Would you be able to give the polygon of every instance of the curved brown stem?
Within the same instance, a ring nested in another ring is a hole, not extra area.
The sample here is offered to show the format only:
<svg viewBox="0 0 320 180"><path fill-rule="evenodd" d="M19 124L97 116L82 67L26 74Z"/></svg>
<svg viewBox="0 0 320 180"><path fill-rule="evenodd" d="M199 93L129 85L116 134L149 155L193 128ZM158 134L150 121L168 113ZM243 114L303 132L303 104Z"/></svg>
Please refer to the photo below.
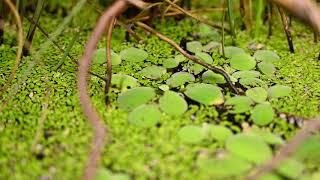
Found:
<svg viewBox="0 0 320 180"><path fill-rule="evenodd" d="M111 43L112 33L114 26L115 21L116 21L115 17L112 17L112 19L108 25L110 27L107 30L106 47L107 66L106 79L107 80L105 86L105 101L106 105L109 105L110 101L109 100L109 90L111 85L112 75L112 70L111 53L111 47L110 49Z"/></svg>
<svg viewBox="0 0 320 180"><path fill-rule="evenodd" d="M250 175L250 176L246 178L250 180L255 180L267 173L272 171L273 170L278 167L281 162L286 159L291 155L292 155L302 142L306 139L313 133L319 131L320 127L320 117L313 119L306 122L304 127L296 133L296 134L288 143L278 150L277 154L269 161L263 165L258 168L254 173Z"/></svg>
<svg viewBox="0 0 320 180"><path fill-rule="evenodd" d="M291 32L289 25L288 20L284 12L281 8L282 7L278 7L278 10L280 14L283 27L286 35L289 48L290 52L293 53L294 53L294 48Z"/></svg>
<svg viewBox="0 0 320 180"><path fill-rule="evenodd" d="M136 22L135 24L145 30L155 35L162 40L163 40L170 44L171 45L183 55L194 62L201 65L206 68L212 71L220 74L224 77L227 82L227 83L231 89L234 93L239 94L239 93L238 89L234 86L228 74L222 69L220 69L211 65L200 60L196 57L192 55L189 54L185 51L177 44L172 40L158 32L152 28L143 23L139 22Z"/></svg>
<svg viewBox="0 0 320 180"><path fill-rule="evenodd" d="M111 24L112 18L117 16L127 9L128 3L126 0L117 0L103 13L98 22L86 46L84 54L81 58L79 63L78 78L77 86L79 93L79 97L82 108L89 121L93 128L94 132L94 137L92 141L92 148L88 159L86 165L83 179L89 180L94 179L98 164L104 145L105 138L107 131L104 125L97 112L93 106L90 99L87 88L88 84L87 77L93 54L97 46L98 41L101 39L104 33L107 26Z"/></svg>
<svg viewBox="0 0 320 180"><path fill-rule="evenodd" d="M18 12L15 8L15 5L9 0L5 0L5 2L8 6L10 10L14 16L18 29L18 49L16 55L15 63L10 75L9 78L6 83L0 90L0 96L2 96L1 94L8 88L13 80L19 65L20 64L22 52L24 40L23 35L23 31L22 22Z"/></svg>

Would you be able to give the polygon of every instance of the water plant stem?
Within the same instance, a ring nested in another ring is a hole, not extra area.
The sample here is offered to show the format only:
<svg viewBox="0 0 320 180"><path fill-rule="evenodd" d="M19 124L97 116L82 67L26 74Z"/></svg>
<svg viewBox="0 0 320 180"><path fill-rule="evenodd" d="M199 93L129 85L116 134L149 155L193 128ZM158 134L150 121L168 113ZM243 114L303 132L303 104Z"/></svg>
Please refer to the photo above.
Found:
<svg viewBox="0 0 320 180"><path fill-rule="evenodd" d="M254 37L256 38L260 37L260 31L262 23L262 17L264 5L263 0L257 0L256 3L256 11L255 26Z"/></svg>
<svg viewBox="0 0 320 180"><path fill-rule="evenodd" d="M235 45L236 41L235 25L234 20L233 11L232 6L233 8L232 0L227 0L226 3L227 1L228 17L229 23L232 39L232 44ZM224 27L221 28L224 29Z"/></svg>

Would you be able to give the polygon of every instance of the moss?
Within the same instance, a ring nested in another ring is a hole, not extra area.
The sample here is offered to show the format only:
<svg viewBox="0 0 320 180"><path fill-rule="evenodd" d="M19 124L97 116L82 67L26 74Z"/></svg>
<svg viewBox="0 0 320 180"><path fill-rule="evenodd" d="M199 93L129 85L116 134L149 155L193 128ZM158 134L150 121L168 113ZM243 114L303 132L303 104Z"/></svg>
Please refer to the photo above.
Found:
<svg viewBox="0 0 320 180"><path fill-rule="evenodd" d="M37 59L33 56L24 58L12 87L4 96L8 101L6 106L0 112L0 179L34 179L42 177L51 177L55 179L79 179L89 150L92 133L90 126L84 117L80 108L76 88L76 66L70 59L66 59L62 67L58 70L53 69L64 55L52 45ZM192 179L199 177L208 178L204 172L197 167L196 160L205 154L212 156L222 146L217 143L206 141L198 145L186 145L180 142L177 136L177 130L186 125L221 124L231 128L233 132L240 132L242 123L251 122L247 115L237 115L231 118L228 113L221 113L218 108L199 106L195 104L189 104L189 110L181 117L162 116L159 126L148 129L140 129L129 125L127 121L127 113L118 109L113 105L107 110L102 97L104 83L92 76L90 87L90 91L93 101L109 128L112 139L107 140L102 160L102 166L116 173L124 173L136 179L165 179L169 178ZM299 38L295 43L297 53L292 55L288 52L284 35L280 27L274 31L274 36L270 39L261 38L260 42L266 45L268 49L274 50L280 55L282 60L277 66L279 70L274 79L264 78L270 84L277 83L292 86L292 92L290 97L272 101L272 105L279 111L285 112L306 117L310 117L319 114L320 90L319 86L320 64L315 58L320 46L311 42L312 35L303 29L302 25L294 23L295 30L293 36ZM161 80L153 81L144 78L139 72L143 68L153 64L161 64L163 59L173 57L178 53L169 45L154 37L143 35L145 41L143 45L124 41L124 31L116 28L112 45L114 52L119 52L123 49L134 46L144 49L150 54L146 63L125 63L114 67L115 74L121 72L137 78L142 85L147 86L157 87L170 77L170 73L166 74ZM85 42L93 25L95 16L82 19L82 24L77 23L83 16L76 18L75 22L57 40L62 47L67 47L73 36L79 31L79 39L69 53L77 59L82 53ZM197 24L191 20L184 20L177 23L173 19L156 23L156 28L179 43L182 38L193 39L190 35L196 30ZM13 63L15 50L6 45L0 46L1 72L5 78L1 78L0 86L9 74L10 67ZM289 139L297 128L277 117L274 122L265 128ZM44 27L49 30L53 30L62 19L46 15L41 21ZM251 38L246 32L238 32L237 45L247 50ZM46 114L44 124L39 141L36 144L36 151L31 150L42 114ZM35 41L33 45L36 50L46 39L40 33L36 33ZM104 75L105 67L93 66L91 70ZM112 89L112 102L117 98L116 90ZM48 109L44 109L43 101L48 98ZM232 41L227 37L227 44ZM99 46L105 45L103 40ZM9 42L11 37L6 36Z"/></svg>

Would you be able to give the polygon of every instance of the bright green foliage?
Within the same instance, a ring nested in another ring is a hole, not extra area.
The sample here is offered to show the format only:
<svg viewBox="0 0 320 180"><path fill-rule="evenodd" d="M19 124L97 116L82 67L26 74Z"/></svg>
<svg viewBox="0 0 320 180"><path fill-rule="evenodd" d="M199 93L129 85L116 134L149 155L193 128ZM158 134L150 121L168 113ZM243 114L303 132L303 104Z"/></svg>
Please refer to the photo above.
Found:
<svg viewBox="0 0 320 180"><path fill-rule="evenodd" d="M178 116L181 115L187 111L188 105L184 98L182 97L177 93L173 91L166 91L163 96L159 99L159 105L161 110L167 114L170 115Z"/></svg>
<svg viewBox="0 0 320 180"><path fill-rule="evenodd" d="M260 179L258 180L282 180L282 178L272 173L268 173L263 175L262 175Z"/></svg>
<svg viewBox="0 0 320 180"><path fill-rule="evenodd" d="M193 100L203 104L206 105L218 105L223 103L224 102L224 98L222 93L219 87L209 84L194 84L187 86L185 93L186 96Z"/></svg>
<svg viewBox="0 0 320 180"><path fill-rule="evenodd" d="M261 75L260 72L252 70L247 71L249 70L245 71L238 71L233 73L232 76L237 79L248 78L257 78Z"/></svg>
<svg viewBox="0 0 320 180"><path fill-rule="evenodd" d="M190 41L192 42L188 42L186 45L187 50L193 53L201 52L203 47L202 46L201 42L195 41Z"/></svg>
<svg viewBox="0 0 320 180"><path fill-rule="evenodd" d="M158 66L152 65L153 66L149 66L145 68L141 71L139 72L143 75L148 78L153 79L159 79L165 74L167 73L166 68Z"/></svg>
<svg viewBox="0 0 320 180"><path fill-rule="evenodd" d="M249 70L254 69L256 65L256 61L250 55L246 54L236 54L231 57L230 62L231 67L237 70Z"/></svg>
<svg viewBox="0 0 320 180"><path fill-rule="evenodd" d="M277 172L286 177L292 179L297 179L302 173L304 169L304 165L300 162L294 159L287 159L282 162L277 169Z"/></svg>
<svg viewBox="0 0 320 180"><path fill-rule="evenodd" d="M254 56L258 62L259 61L260 61L272 63L276 62L280 60L280 58L275 52L268 50L259 50L255 52Z"/></svg>
<svg viewBox="0 0 320 180"><path fill-rule="evenodd" d="M201 24L203 23L199 24L199 35L203 38L210 38L208 39L213 40L220 41L221 37L219 33L211 27L205 24Z"/></svg>
<svg viewBox="0 0 320 180"><path fill-rule="evenodd" d="M320 150L319 152L320 146L320 136L318 135L316 136L314 136L307 139L300 145L294 155L296 158L302 161L310 162L314 164L319 164L320 162Z"/></svg>
<svg viewBox="0 0 320 180"><path fill-rule="evenodd" d="M208 52L208 53L212 52L217 49L221 48L221 44L220 42L212 41L210 42L204 46L203 45L203 50L204 52Z"/></svg>
<svg viewBox="0 0 320 180"><path fill-rule="evenodd" d="M184 55L180 54L178 55L176 55L174 59L178 62L180 63L186 61L187 59Z"/></svg>
<svg viewBox="0 0 320 180"><path fill-rule="evenodd" d="M239 80L239 83L245 87L247 88L254 87L260 87L267 88L267 84L263 81L261 79L255 78L243 78Z"/></svg>
<svg viewBox="0 0 320 180"><path fill-rule="evenodd" d="M260 137L267 143L273 145L280 145L284 144L284 140L279 136L271 132L260 129L256 127L252 128L251 128L249 133L253 133L255 135Z"/></svg>
<svg viewBox="0 0 320 180"><path fill-rule="evenodd" d="M202 128L197 126L191 125L187 126L185 126L181 128L178 132L178 136L180 140L184 143L189 144L197 144L201 142L205 137L205 133Z"/></svg>
<svg viewBox="0 0 320 180"><path fill-rule="evenodd" d="M98 170L96 175L95 180L130 180L130 177L128 175L120 173L116 173L116 174L109 171L110 170L102 169L102 168Z"/></svg>
<svg viewBox="0 0 320 180"><path fill-rule="evenodd" d="M244 160L237 156L230 154L228 154L224 156L224 157L216 159L204 159L199 161L198 163L201 169L205 171L206 173L211 175L211 176L219 179L221 178L225 178L242 175L249 171L252 167L252 166L248 161Z"/></svg>
<svg viewBox="0 0 320 180"><path fill-rule="evenodd" d="M161 113L158 108L158 106L152 105L145 105L143 104L134 109L133 111L129 113L128 118L129 123L130 123L138 127L142 127L144 128L148 127L152 127L156 125L160 120Z"/></svg>
<svg viewBox="0 0 320 180"><path fill-rule="evenodd" d="M133 48L126 49L120 52L121 59L122 59L129 62L141 62L147 59L148 57L148 53L145 51L144 50L132 47Z"/></svg>
<svg viewBox="0 0 320 180"><path fill-rule="evenodd" d="M179 65L179 61L178 61L174 58L166 58L168 59L164 59L163 62L163 66L166 68L174 68L178 66Z"/></svg>
<svg viewBox="0 0 320 180"><path fill-rule="evenodd" d="M222 84L226 83L226 81L224 77L220 74L215 73L209 70L205 72L202 75L202 79L204 83L215 84Z"/></svg>
<svg viewBox="0 0 320 180"><path fill-rule="evenodd" d="M215 140L219 142L223 142L229 137L233 135L232 131L230 131L227 127L218 125L214 125L209 127L209 136Z"/></svg>
<svg viewBox="0 0 320 180"><path fill-rule="evenodd" d="M121 90L122 91L124 91L128 89L129 88L133 88L139 86L139 84L137 80L137 79L134 78L128 75L120 74L114 74L113 76L112 74L112 79L111 84L115 86Z"/></svg>
<svg viewBox="0 0 320 180"><path fill-rule="evenodd" d="M282 97L289 96L290 92L291 92L291 88L287 86L281 85L275 85L271 87L268 90L268 94L269 98L277 98Z"/></svg>
<svg viewBox="0 0 320 180"><path fill-rule="evenodd" d="M252 135L242 134L236 134L238 135L231 136L226 142L226 149L231 153L251 162L259 164L264 162L268 160L272 157L272 153L271 149L260 137Z"/></svg>
<svg viewBox="0 0 320 180"><path fill-rule="evenodd" d="M275 66L271 63L263 61L264 62L260 62L258 65L259 70L264 74L270 76L274 75L276 71L276 70Z"/></svg>
<svg viewBox="0 0 320 180"><path fill-rule="evenodd" d="M186 72L178 72L174 74L166 81L166 84L173 88L181 86L188 82L192 82L195 81L195 77L191 74Z"/></svg>
<svg viewBox="0 0 320 180"><path fill-rule="evenodd" d="M246 52L242 49L237 47L231 46L226 46L225 49L225 56L228 58L230 58L234 56L234 55L243 54Z"/></svg>
<svg viewBox="0 0 320 180"><path fill-rule="evenodd" d="M153 88L145 87L137 87L132 89L131 89L121 94L120 95L117 100L118 106L123 109L127 110L131 110L141 105L146 103L155 97L155 92Z"/></svg>
<svg viewBox="0 0 320 180"><path fill-rule="evenodd" d="M93 63L98 64L103 64L107 62L106 53L106 48L101 48L97 50L96 49L93 59ZM112 65L117 65L121 64L121 58L118 54L111 50L111 61Z"/></svg>
<svg viewBox="0 0 320 180"><path fill-rule="evenodd" d="M209 54L201 52L197 52L195 56L200 60L206 63L211 64L213 63L213 59L212 58ZM202 65L198 64L196 64L193 62L188 63L191 65L190 70L196 75L200 73L205 69Z"/></svg>
<svg viewBox="0 0 320 180"><path fill-rule="evenodd" d="M267 91L263 88L259 87L254 87L256 88L248 89L246 92L246 96L250 97L254 102L259 103L265 102L268 96L268 95Z"/></svg>
<svg viewBox="0 0 320 180"><path fill-rule="evenodd" d="M231 98L230 98L226 100L225 105L234 107L230 110L231 112L232 113L241 113L248 112L251 108L251 106L254 102L249 97L245 96L236 96Z"/></svg>
<svg viewBox="0 0 320 180"><path fill-rule="evenodd" d="M262 126L266 125L272 122L273 119L275 115L274 111L272 107L269 103L263 103L255 106L251 113L251 117L253 120L255 124Z"/></svg>

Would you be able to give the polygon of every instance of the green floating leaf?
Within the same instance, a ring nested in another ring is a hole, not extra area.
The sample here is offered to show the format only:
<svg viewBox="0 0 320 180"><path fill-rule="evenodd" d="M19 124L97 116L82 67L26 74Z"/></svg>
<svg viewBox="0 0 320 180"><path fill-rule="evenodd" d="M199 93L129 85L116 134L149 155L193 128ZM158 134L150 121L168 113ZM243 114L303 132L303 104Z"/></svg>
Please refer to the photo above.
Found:
<svg viewBox="0 0 320 180"><path fill-rule="evenodd" d="M159 105L161 110L167 114L170 115L178 116L181 115L187 111L188 105L184 98L181 97L178 93L171 91L166 91L163 96L159 99Z"/></svg>
<svg viewBox="0 0 320 180"><path fill-rule="evenodd" d="M274 111L272 107L269 103L262 103L264 104L259 104L255 106L251 113L251 117L256 125L264 126L272 122L273 119L275 115Z"/></svg>
<svg viewBox="0 0 320 180"><path fill-rule="evenodd" d="M159 90L160 89L163 91L167 91L171 88L167 85L165 84L163 84L159 86Z"/></svg>
<svg viewBox="0 0 320 180"><path fill-rule="evenodd" d="M237 70L249 70L254 69L256 65L256 61L250 55L246 54L236 54L231 57L230 62L231 67Z"/></svg>
<svg viewBox="0 0 320 180"><path fill-rule="evenodd" d="M268 173L263 175L258 179L261 180L284 180L282 178L275 174L271 173Z"/></svg>
<svg viewBox="0 0 320 180"><path fill-rule="evenodd" d="M169 59L165 59L163 62L163 66L166 68L174 68L179 66L179 61L178 61L174 58L167 58Z"/></svg>
<svg viewBox="0 0 320 180"><path fill-rule="evenodd" d="M121 51L120 54L121 58L126 61L135 62L141 62L148 58L148 53L145 51L144 50L132 47L133 48L126 49Z"/></svg>
<svg viewBox="0 0 320 180"><path fill-rule="evenodd" d="M201 60L202 61L206 63L211 64L213 63L213 59L212 58L209 54L201 52L197 52L195 56ZM202 65L194 63L195 62L190 62L189 64L191 65L190 70L196 75L200 73L205 69Z"/></svg>
<svg viewBox="0 0 320 180"><path fill-rule="evenodd" d="M228 128L224 126L214 125L215 126L210 126L209 133L210 137L211 137L215 140L220 142L224 142L227 138L233 135L232 131L228 129Z"/></svg>
<svg viewBox="0 0 320 180"><path fill-rule="evenodd" d="M246 78L256 78L260 77L261 73L260 75L260 72L251 70L247 71L238 71L232 74L233 77L237 79Z"/></svg>
<svg viewBox="0 0 320 180"><path fill-rule="evenodd" d="M97 180L103 180L110 179L112 175L112 173L110 171L103 168L99 168L101 169L98 169L96 175L94 179Z"/></svg>
<svg viewBox="0 0 320 180"><path fill-rule="evenodd" d="M226 149L231 153L251 162L255 163L260 164L272 158L272 152L270 147L260 138L256 136L252 135L245 134L241 133L243 134L238 134L231 137L227 139L226 144Z"/></svg>
<svg viewBox="0 0 320 180"><path fill-rule="evenodd" d="M120 95L117 100L118 106L123 109L127 110L131 110L141 105L146 103L155 97L156 94L153 88L147 87L137 87L132 89L131 89L121 94Z"/></svg>
<svg viewBox="0 0 320 180"><path fill-rule="evenodd" d="M211 27L205 24L200 24L199 26L199 30L198 32L200 36L204 38L208 38L212 40L220 41L221 37L219 33Z"/></svg>
<svg viewBox="0 0 320 180"><path fill-rule="evenodd" d="M209 42L207 45L206 44L203 48L203 51L206 52L210 53L214 52L215 49L219 49L221 47L221 43L214 41Z"/></svg>
<svg viewBox="0 0 320 180"><path fill-rule="evenodd" d="M117 87L118 88L122 91L124 91L128 89L129 88L131 88L139 86L139 84L137 80L137 79L134 78L128 75L118 74L114 74L113 76L112 74L112 79L111 84Z"/></svg>
<svg viewBox="0 0 320 180"><path fill-rule="evenodd" d="M225 105L229 106L233 106L233 110L229 111L232 113L241 113L248 112L251 108L251 104L252 106L253 102L250 97L244 96L234 96L236 97L229 98L225 103Z"/></svg>
<svg viewBox="0 0 320 180"><path fill-rule="evenodd" d="M250 97L254 102L259 103L265 102L268 96L268 95L267 91L263 88L259 87L254 87L256 88L248 89L246 92L246 96Z"/></svg>
<svg viewBox="0 0 320 180"><path fill-rule="evenodd" d="M184 55L178 54L180 55L176 55L174 59L178 62L180 63L186 61L187 59Z"/></svg>
<svg viewBox="0 0 320 180"><path fill-rule="evenodd" d="M97 49L94 54L93 63L98 64L102 64L106 63L107 59L106 58L106 48L99 48L101 49ZM111 50L111 61L112 65L117 65L121 64L121 58L118 54Z"/></svg>
<svg viewBox="0 0 320 180"><path fill-rule="evenodd" d="M299 177L302 173L304 169L304 165L300 162L296 160L292 159L287 159L282 162L277 169L277 172L282 175L290 179L298 179Z"/></svg>
<svg viewBox="0 0 320 180"><path fill-rule="evenodd" d="M226 81L224 77L220 74L215 73L211 71L207 71L202 74L202 79L204 83L215 84L222 84L226 83Z"/></svg>
<svg viewBox="0 0 320 180"><path fill-rule="evenodd" d="M267 84L263 81L261 79L255 78L243 78L239 80L239 83L246 88L255 87L260 87L267 88Z"/></svg>
<svg viewBox="0 0 320 180"><path fill-rule="evenodd" d="M186 72L178 72L174 74L166 81L166 84L173 88L181 86L188 82L192 82L195 81L195 77L191 74Z"/></svg>
<svg viewBox="0 0 320 180"><path fill-rule="evenodd" d="M319 135L317 136L312 136L304 141L298 148L294 155L295 155L296 158L302 161L306 161L311 163L314 164L319 164L320 162L320 137Z"/></svg>
<svg viewBox="0 0 320 180"><path fill-rule="evenodd" d="M287 86L281 85L275 85L271 87L268 90L269 99L270 98L277 98L282 97L289 96L289 95L291 92L291 88Z"/></svg>
<svg viewBox="0 0 320 180"><path fill-rule="evenodd" d="M241 54L245 54L245 51L242 49L237 47L231 46L226 46L225 49L225 56L228 58L230 58L234 56L235 55Z"/></svg>
<svg viewBox="0 0 320 180"><path fill-rule="evenodd" d="M140 71L141 74L148 78L153 79L160 79L163 75L167 73L166 68L158 66L152 65L153 66L149 66Z"/></svg>
<svg viewBox="0 0 320 180"><path fill-rule="evenodd" d="M259 63L258 65L258 69L264 74L270 76L274 75L276 71L276 69L274 65L272 63L266 62L262 61L264 62Z"/></svg>
<svg viewBox="0 0 320 180"><path fill-rule="evenodd" d="M255 52L254 57L255 57L257 61L262 61L272 63L276 62L280 60L280 58L275 52L268 50L259 50Z"/></svg>
<svg viewBox="0 0 320 180"><path fill-rule="evenodd" d="M284 140L279 136L275 134L274 134L271 132L260 129L256 127L252 127L254 128L251 128L249 133L253 133L255 135L260 137L267 143L273 145L280 145L284 144Z"/></svg>
<svg viewBox="0 0 320 180"><path fill-rule="evenodd" d="M192 144L197 144L201 142L205 137L205 134L202 128L197 126L191 125L187 126L185 126L180 129L178 133L178 136L183 143Z"/></svg>
<svg viewBox="0 0 320 180"><path fill-rule="evenodd" d="M188 85L186 88L185 95L191 99L197 102L201 103L205 105L219 105L223 103L224 102L224 98L222 93L219 87L209 84L194 84L192 85Z"/></svg>
<svg viewBox="0 0 320 180"><path fill-rule="evenodd" d="M145 105L143 104L134 109L133 111L129 113L128 117L128 121L132 124L138 127L142 127L144 128L148 127L152 127L156 125L160 120L161 113L156 105Z"/></svg>
<svg viewBox="0 0 320 180"><path fill-rule="evenodd" d="M192 41L187 43L186 42L186 46L187 50L193 53L201 52L203 47L202 48L202 44L200 42L196 41Z"/></svg>
<svg viewBox="0 0 320 180"><path fill-rule="evenodd" d="M198 163L200 167L200 169L206 171L206 174L208 174L213 177L218 178L226 178L244 174L249 171L252 167L252 166L249 162L238 157L237 156L228 154L224 157L219 159L204 159L199 161Z"/></svg>

